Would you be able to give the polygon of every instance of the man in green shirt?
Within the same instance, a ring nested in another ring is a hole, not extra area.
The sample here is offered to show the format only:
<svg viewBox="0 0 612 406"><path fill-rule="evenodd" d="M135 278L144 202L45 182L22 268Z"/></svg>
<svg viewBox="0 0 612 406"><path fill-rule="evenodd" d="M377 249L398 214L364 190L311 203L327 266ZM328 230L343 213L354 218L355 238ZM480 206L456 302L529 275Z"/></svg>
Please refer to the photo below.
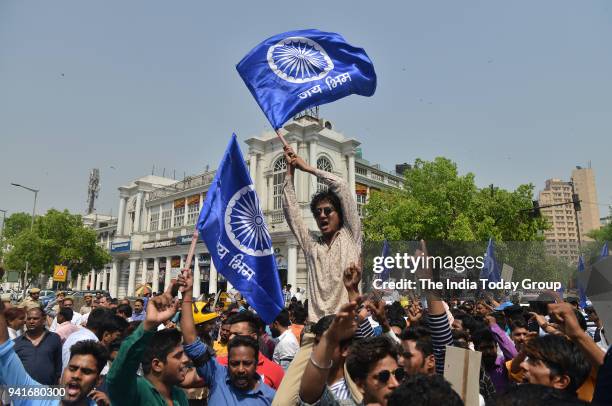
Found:
<svg viewBox="0 0 612 406"><path fill-rule="evenodd" d="M172 284L164 294L151 299L147 305L146 318L134 332L124 340L108 374L106 380L112 404L117 406L126 405L151 405L188 406L188 400L183 390L177 386L184 381L186 375L188 359L181 344L181 334L175 329L168 329L157 331L158 326L174 316L178 308L178 301L171 294ZM142 361L144 377L140 376L136 373Z"/></svg>

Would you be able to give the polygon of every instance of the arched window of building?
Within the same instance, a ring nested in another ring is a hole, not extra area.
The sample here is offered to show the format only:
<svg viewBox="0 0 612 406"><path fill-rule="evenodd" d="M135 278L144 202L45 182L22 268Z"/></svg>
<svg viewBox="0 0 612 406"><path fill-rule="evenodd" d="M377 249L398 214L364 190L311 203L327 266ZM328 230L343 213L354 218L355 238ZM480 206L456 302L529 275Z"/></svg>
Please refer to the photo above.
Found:
<svg viewBox="0 0 612 406"><path fill-rule="evenodd" d="M325 157L319 157L317 160L317 169L322 170L328 172L332 172L333 168L331 163L329 159ZM317 192L325 190L329 189L328 188L328 186L319 179L317 179Z"/></svg>
<svg viewBox="0 0 612 406"><path fill-rule="evenodd" d="M282 209L282 196L283 186L287 169L287 162L285 158L281 157L274 163L273 168L273 209L276 210Z"/></svg>

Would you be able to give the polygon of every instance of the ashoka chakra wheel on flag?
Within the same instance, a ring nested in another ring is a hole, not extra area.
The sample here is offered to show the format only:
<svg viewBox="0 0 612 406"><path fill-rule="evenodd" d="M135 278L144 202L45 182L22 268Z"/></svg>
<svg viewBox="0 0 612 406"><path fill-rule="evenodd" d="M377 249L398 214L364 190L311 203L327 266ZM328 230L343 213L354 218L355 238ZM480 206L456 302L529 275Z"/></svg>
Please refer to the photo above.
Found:
<svg viewBox="0 0 612 406"><path fill-rule="evenodd" d="M294 83L304 83L322 79L334 68L334 64L324 49L316 42L310 39L303 37L289 37L282 40L268 49L267 57L268 63L273 72L284 80Z"/></svg>
<svg viewBox="0 0 612 406"><path fill-rule="evenodd" d="M264 256L273 254L272 242L260 207L259 200L255 191L253 185L247 185L236 192L231 198L225 211L225 229L228 237L235 247L247 255L256 256Z"/></svg>

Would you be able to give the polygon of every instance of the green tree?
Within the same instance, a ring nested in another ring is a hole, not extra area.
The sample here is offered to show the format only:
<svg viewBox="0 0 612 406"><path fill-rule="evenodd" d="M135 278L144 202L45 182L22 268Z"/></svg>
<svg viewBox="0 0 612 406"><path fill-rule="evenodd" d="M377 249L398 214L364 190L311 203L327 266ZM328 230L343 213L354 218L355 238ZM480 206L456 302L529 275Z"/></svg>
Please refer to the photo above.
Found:
<svg viewBox="0 0 612 406"><path fill-rule="evenodd" d="M51 209L45 215L36 217L33 230L23 226L25 217L22 213L16 213L11 216L16 218L11 222L15 225L12 234L7 235L7 244L9 248L5 256L5 265L7 269L21 270L25 269L25 261L29 262L29 276L27 284L40 275L52 275L54 265L64 264L74 273L88 273L92 268L97 269L102 267L111 260L110 255L96 243L97 238L95 231L84 226L80 215L70 214L67 210L61 211Z"/></svg>
<svg viewBox="0 0 612 406"><path fill-rule="evenodd" d="M601 229L593 230L587 234L589 235L588 236L596 240L597 241L612 241L612 223L610 223L605 226L600 228Z"/></svg>
<svg viewBox="0 0 612 406"><path fill-rule="evenodd" d="M515 191L509 191L499 188L488 188L480 189L476 186L473 173L459 175L456 164L445 158L439 157L432 161L416 160L414 167L406 173L403 189L391 189L373 193L365 207L366 214L363 221L365 237L378 242L384 239L393 240L416 240L485 241L492 237L497 241L519 241L542 240L539 232L547 228L546 220L542 218L532 218L527 210L532 209L533 185L520 185Z"/></svg>

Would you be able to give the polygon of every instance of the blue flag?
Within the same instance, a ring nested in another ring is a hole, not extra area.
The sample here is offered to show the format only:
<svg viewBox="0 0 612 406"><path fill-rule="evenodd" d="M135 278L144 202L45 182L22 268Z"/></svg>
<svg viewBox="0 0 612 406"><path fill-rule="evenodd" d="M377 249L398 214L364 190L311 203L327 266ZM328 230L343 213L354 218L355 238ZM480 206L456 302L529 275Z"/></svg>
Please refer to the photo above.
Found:
<svg viewBox="0 0 612 406"><path fill-rule="evenodd" d="M587 299L586 295L585 288L582 283L578 280L579 302L579 306L584 309L587 305ZM577 270L578 273L584 272L585 268L584 261L582 255L580 255L578 259L578 263Z"/></svg>
<svg viewBox="0 0 612 406"><path fill-rule="evenodd" d="M494 246L492 238L490 238L488 244L484 259L484 265L481 271L480 275L480 279L486 279L491 282L501 282L501 273L499 269L498 265L495 259Z"/></svg>
<svg viewBox="0 0 612 406"><path fill-rule="evenodd" d="M389 280L390 273L390 269L385 265L385 261L383 259L383 269L381 273L381 278L384 282ZM388 241L385 239L383 243L383 245L381 255L384 258L388 257L390 252Z"/></svg>
<svg viewBox="0 0 612 406"><path fill-rule="evenodd" d="M217 270L237 289L267 324L271 324L284 306L283 298L271 239L260 206L259 200L253 185L235 135L233 135L225 152L208 192L197 223L197 228L210 253L213 262Z"/></svg>
<svg viewBox="0 0 612 406"><path fill-rule="evenodd" d="M608 246L608 242L606 241L603 246L602 249L600 257L601 260L609 255Z"/></svg>
<svg viewBox="0 0 612 406"><path fill-rule="evenodd" d="M287 121L298 113L311 107L329 103L352 94L371 96L375 93L377 79L372 62L363 49L350 46L340 34L309 29L282 33L269 38L252 49L238 64L236 68L252 94L274 128L279 129Z"/></svg>
<svg viewBox="0 0 612 406"><path fill-rule="evenodd" d="M563 299L564 291L564 287L562 283L561 282L561 286L558 290L557 288L557 294L558 292L561 298L562 299Z"/></svg>

